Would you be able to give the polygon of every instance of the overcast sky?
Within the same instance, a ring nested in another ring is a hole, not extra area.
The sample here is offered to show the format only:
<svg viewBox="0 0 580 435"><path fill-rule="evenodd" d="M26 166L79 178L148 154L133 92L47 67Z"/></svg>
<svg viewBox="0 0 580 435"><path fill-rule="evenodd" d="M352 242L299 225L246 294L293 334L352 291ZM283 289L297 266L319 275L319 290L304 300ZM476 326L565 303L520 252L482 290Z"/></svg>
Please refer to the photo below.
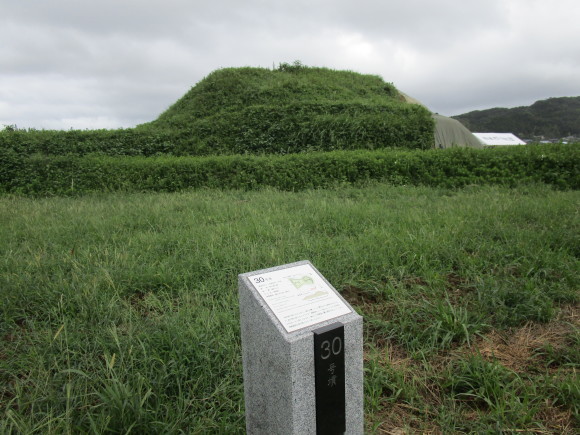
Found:
<svg viewBox="0 0 580 435"><path fill-rule="evenodd" d="M379 75L402 91L425 103L432 111L450 116L478 109L527 105L537 100L552 97L580 95L580 1L572 0L144 0L0 0L0 125L16 125L20 128L82 129L131 127L154 119L204 77L215 69L234 66L258 66L270 68L297 60L308 66L320 66Z"/></svg>

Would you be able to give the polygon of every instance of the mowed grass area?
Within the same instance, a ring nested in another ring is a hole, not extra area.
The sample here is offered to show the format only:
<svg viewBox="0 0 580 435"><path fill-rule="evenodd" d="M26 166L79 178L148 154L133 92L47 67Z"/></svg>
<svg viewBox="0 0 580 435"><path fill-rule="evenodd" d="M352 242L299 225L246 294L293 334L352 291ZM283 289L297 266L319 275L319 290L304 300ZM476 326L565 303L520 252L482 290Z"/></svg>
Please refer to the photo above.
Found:
<svg viewBox="0 0 580 435"><path fill-rule="evenodd" d="M0 197L0 433L180 433L243 433L245 429L236 274L308 258L365 318L365 396L366 430L371 433L424 432L494 432L514 430L531 433L573 433L579 429L580 386L576 375L580 362L579 292L580 286L580 191L556 191L542 184L516 188L468 187L460 190L380 185L294 192L267 190L250 192L209 190L169 194L116 194L66 198L31 199Z"/></svg>

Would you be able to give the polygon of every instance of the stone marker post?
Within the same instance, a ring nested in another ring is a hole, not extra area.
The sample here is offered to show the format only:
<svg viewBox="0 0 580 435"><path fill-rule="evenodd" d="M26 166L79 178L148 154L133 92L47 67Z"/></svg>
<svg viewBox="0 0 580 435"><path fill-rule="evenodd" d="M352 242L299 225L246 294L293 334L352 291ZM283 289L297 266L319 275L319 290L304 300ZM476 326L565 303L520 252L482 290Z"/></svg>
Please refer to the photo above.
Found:
<svg viewBox="0 0 580 435"><path fill-rule="evenodd" d="M239 297L243 362L247 434L363 434L363 371L362 348L362 319L308 260L239 275Z"/></svg>

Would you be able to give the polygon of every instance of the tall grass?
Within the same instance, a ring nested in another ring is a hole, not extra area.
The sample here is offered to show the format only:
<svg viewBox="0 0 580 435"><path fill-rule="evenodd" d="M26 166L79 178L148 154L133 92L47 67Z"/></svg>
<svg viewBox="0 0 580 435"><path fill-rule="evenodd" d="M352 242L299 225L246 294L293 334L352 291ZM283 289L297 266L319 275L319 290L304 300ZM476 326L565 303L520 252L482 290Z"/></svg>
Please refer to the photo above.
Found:
<svg viewBox="0 0 580 435"><path fill-rule="evenodd" d="M579 194L575 191L560 192L541 185L510 190L496 187L472 187L461 190L375 185L367 187L296 192L204 190L169 194L99 194L77 198L28 199L5 196L0 198L0 433L47 433L77 432L244 433L244 422L236 274L308 258L365 316L366 379L365 384L368 429L383 427L393 407L411 412L408 426L418 430L549 429L541 409L547 401L562 412L577 413L577 390L569 374L578 364L577 354L549 346L538 351L538 361L565 361L536 366L535 372L515 373L452 352L469 348L492 331L557 320L564 307L577 306L579 282ZM406 365L386 363L395 351L405 355ZM525 408L526 414L513 421L503 417L517 413ZM478 421L463 418L473 412L481 413ZM498 372L498 381L481 375ZM562 370L554 377L554 366Z"/></svg>

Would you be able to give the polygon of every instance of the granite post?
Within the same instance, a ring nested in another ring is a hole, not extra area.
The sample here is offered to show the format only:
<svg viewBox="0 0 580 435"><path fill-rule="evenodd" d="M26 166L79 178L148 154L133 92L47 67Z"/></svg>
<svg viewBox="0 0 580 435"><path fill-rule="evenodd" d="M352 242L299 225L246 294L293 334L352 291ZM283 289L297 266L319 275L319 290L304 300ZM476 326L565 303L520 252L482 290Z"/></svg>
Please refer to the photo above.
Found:
<svg viewBox="0 0 580 435"><path fill-rule="evenodd" d="M332 433L363 434L363 386L362 319L308 260L239 275L239 296L246 419L247 434L319 434Z"/></svg>

